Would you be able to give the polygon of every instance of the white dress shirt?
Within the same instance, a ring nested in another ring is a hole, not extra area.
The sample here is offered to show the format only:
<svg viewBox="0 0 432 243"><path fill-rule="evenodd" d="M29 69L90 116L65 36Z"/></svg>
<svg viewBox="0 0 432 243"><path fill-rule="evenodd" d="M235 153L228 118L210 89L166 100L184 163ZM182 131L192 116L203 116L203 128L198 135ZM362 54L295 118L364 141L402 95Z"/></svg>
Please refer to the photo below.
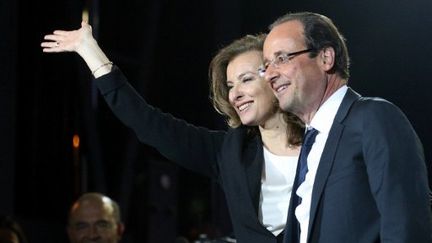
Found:
<svg viewBox="0 0 432 243"><path fill-rule="evenodd" d="M259 218L264 227L265 227L276 236L283 231L286 223L289 203L296 171L298 156L281 156L273 154L264 147L264 167L262 173Z"/></svg>
<svg viewBox="0 0 432 243"><path fill-rule="evenodd" d="M306 175L305 180L298 188L296 192L298 196L302 199L300 203L295 210L296 219L300 222L300 243L307 243L307 235L309 223L312 192L316 174L321 156L332 125L337 112L344 97L347 91L348 87L344 85L340 88L324 102L312 119L310 124L306 124L307 127L312 127L319 131L319 132L312 147L307 159L308 171Z"/></svg>

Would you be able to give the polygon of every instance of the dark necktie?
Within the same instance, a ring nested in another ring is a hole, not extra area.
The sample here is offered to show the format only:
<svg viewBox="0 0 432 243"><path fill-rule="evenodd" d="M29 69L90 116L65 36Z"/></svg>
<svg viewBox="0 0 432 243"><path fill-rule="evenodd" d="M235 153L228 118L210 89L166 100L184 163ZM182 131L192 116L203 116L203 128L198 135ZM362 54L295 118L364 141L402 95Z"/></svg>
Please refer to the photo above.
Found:
<svg viewBox="0 0 432 243"><path fill-rule="evenodd" d="M304 182L307 171L308 173L307 158L309 153L315 140L315 138L318 133L317 129L311 128L307 130L307 131L304 137L303 142L300 153L298 162L296 175L293 186L290 203L287 222L285 229L284 243L298 243L300 239L300 227L298 222L295 216L295 211L296 207L300 204L302 199L296 194L296 192L300 184Z"/></svg>

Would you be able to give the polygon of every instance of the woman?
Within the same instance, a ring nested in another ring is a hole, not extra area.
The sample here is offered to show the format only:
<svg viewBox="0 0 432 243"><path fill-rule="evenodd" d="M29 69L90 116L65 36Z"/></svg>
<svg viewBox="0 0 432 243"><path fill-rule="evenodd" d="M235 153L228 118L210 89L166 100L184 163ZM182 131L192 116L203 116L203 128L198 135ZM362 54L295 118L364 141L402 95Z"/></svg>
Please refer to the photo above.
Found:
<svg viewBox="0 0 432 243"><path fill-rule="evenodd" d="M118 67L114 66L99 47L93 37L90 26L83 22L80 29L73 31L56 31L52 34L45 36L45 41L41 44L44 52L54 52L75 51L85 60L96 80L96 84L110 107L123 123L134 130L140 141L154 147L168 159L196 172L206 175L219 182L225 193L237 241L241 243L260 242L275 242L276 236L280 234L285 225L292 185L294 179L301 140L303 133L303 126L296 117L280 111L275 97L266 81L259 76L258 69L262 63L262 52L263 36L246 36L221 49L211 62L209 72L212 85L211 92L215 108L226 117L231 128L227 131L213 131L200 127L196 127L148 105L145 100L136 93Z"/></svg>

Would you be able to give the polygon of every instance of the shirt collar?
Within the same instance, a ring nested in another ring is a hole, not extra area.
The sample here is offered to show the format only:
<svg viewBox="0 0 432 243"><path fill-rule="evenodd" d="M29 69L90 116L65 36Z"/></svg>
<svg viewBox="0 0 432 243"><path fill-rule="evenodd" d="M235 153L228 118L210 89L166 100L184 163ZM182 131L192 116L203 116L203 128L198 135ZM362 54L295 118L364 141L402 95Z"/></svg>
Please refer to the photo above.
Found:
<svg viewBox="0 0 432 243"><path fill-rule="evenodd" d="M309 129L309 127L313 127L321 133L329 133L330 130L337 112L348 89L347 85L344 85L331 95L321 106L318 110L315 115L312 119L309 125L306 125L307 129Z"/></svg>

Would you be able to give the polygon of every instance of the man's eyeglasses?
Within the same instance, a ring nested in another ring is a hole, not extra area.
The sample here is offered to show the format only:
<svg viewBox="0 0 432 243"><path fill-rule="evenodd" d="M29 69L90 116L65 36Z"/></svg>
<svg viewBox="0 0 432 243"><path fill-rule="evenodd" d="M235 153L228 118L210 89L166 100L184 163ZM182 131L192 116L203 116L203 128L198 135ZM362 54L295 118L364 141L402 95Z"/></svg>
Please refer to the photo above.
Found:
<svg viewBox="0 0 432 243"><path fill-rule="evenodd" d="M301 54L306 53L313 51L315 50L313 49L306 49L299 51L290 53L284 52L282 52L276 56L273 60L267 62L258 69L258 74L262 77L264 77L266 71L269 66L271 66L275 68L278 68L280 65L288 63L291 60L295 57Z"/></svg>

